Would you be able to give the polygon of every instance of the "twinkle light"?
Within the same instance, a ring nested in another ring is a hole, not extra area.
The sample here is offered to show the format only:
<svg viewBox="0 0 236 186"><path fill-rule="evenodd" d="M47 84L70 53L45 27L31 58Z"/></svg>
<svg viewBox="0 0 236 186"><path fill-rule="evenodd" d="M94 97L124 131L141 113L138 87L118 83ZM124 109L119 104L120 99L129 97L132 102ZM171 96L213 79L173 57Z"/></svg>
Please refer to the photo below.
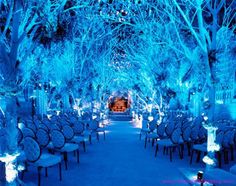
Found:
<svg viewBox="0 0 236 186"><path fill-rule="evenodd" d="M203 118L206 122L208 120L208 116L204 116Z"/></svg>
<svg viewBox="0 0 236 186"><path fill-rule="evenodd" d="M148 120L151 121L155 118L152 116L148 116Z"/></svg>
<svg viewBox="0 0 236 186"><path fill-rule="evenodd" d="M215 160L214 159L209 157L210 156L206 156L203 158L203 162L209 165L215 165Z"/></svg>
<svg viewBox="0 0 236 186"><path fill-rule="evenodd" d="M50 120L51 120L52 114L47 114L47 118Z"/></svg>

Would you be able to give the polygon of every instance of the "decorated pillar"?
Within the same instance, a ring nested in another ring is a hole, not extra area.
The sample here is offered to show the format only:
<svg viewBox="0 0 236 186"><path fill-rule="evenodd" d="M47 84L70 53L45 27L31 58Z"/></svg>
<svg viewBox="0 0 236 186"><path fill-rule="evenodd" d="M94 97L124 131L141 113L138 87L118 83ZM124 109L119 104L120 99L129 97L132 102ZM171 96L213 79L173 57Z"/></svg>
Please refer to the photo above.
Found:
<svg viewBox="0 0 236 186"><path fill-rule="evenodd" d="M206 165L206 170L208 170L215 167L215 166L217 162L215 158L215 153L217 150L218 152L220 148L219 144L217 144L215 143L216 137L216 131L218 128L214 126L210 123L208 124L203 124L204 128L207 129L207 154L208 155L204 156L203 161Z"/></svg>

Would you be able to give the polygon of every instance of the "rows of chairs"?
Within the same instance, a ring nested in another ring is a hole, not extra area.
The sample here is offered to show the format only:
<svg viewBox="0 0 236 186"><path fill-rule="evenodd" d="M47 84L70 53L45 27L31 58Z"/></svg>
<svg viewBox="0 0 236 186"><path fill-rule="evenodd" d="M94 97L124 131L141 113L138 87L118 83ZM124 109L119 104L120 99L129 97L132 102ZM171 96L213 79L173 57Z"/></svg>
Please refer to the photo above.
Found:
<svg viewBox="0 0 236 186"><path fill-rule="evenodd" d="M97 118L94 120L82 120L75 115L71 114L66 114L58 116L54 115L49 120L46 116L43 119L35 118L32 120L22 120L19 128L18 129L18 144L22 149L23 153L18 159L19 163L24 162L27 171L28 166L32 166L37 167L38 175L38 185L42 184L41 183L41 170L45 167L45 175L47 176L48 167L54 166L58 165L59 171L59 176L60 180L62 179L61 162L64 161L66 171L68 168L68 153L73 153L76 157L78 164L80 160L79 156L80 154L80 145L82 145L85 153L86 151L86 143L88 142L92 143L92 137L95 136L98 141L99 139L99 134L103 132L104 139L105 141L105 125L109 123L104 123L104 119ZM22 177L22 179L24 175L24 171Z"/></svg>
<svg viewBox="0 0 236 186"><path fill-rule="evenodd" d="M188 151L188 156L190 156L190 165L193 159L194 153L197 153L197 162L199 162L201 158L201 154L207 154L207 130L203 127L201 118L199 117L192 120L188 118L180 117L165 117L160 124L157 120L148 121L144 119L142 122L142 128L140 132L140 140L143 133L145 137L144 145L145 149L149 140L151 142L152 146L156 145L155 154L155 158L158 152L159 146L163 146L163 150L164 154L169 153L170 157L170 161L172 161L173 152L178 148L180 158L183 159L184 155L184 147L187 146ZM236 131L231 122L228 126L222 124L222 121L218 121L214 124L219 128L216 133L216 142L220 148L216 153L218 160L219 166L220 168L222 163L221 158L223 154L225 163L229 163L229 153L231 156L231 160L234 160L234 151L236 144Z"/></svg>

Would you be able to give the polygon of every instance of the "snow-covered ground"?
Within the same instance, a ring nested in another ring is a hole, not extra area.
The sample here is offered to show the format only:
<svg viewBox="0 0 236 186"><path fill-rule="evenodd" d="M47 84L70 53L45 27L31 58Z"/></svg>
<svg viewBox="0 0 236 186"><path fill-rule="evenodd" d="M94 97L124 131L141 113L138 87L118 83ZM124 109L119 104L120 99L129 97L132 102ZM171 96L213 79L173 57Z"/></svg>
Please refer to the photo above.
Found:
<svg viewBox="0 0 236 186"><path fill-rule="evenodd" d="M87 152L81 151L80 164L76 164L76 159L72 153L69 157L69 166L67 172L64 168L64 163L63 166L63 179L60 183L59 179L57 167L48 169L48 178L42 176L42 185L49 186L63 185L66 186L73 186L77 185L82 186L142 186L167 185L188 185L183 176L180 172L178 168L195 167L204 167L204 163L193 163L190 167L189 162L189 158L185 152L183 161L182 159L181 161L176 150L173 156L173 162L170 162L168 155L163 155L162 148L159 149L157 157L154 157L154 149L151 145L151 143L148 144L146 149L144 149L144 140L139 140L139 129L135 127L134 123L126 121L113 121L107 128L106 141L101 137L99 143L94 138L91 145L87 144ZM30 171L25 174L24 182L29 183L37 183L37 174L36 169L30 168ZM223 168L228 169L228 167L223 163Z"/></svg>

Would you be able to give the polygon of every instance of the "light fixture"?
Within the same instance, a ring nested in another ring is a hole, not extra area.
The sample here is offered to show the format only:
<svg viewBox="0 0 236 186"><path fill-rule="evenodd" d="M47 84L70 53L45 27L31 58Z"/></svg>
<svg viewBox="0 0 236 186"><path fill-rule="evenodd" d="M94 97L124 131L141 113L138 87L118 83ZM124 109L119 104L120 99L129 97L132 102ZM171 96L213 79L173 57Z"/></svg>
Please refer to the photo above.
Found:
<svg viewBox="0 0 236 186"><path fill-rule="evenodd" d="M197 175L197 179L198 181L202 181L203 179L203 171L198 171Z"/></svg>

